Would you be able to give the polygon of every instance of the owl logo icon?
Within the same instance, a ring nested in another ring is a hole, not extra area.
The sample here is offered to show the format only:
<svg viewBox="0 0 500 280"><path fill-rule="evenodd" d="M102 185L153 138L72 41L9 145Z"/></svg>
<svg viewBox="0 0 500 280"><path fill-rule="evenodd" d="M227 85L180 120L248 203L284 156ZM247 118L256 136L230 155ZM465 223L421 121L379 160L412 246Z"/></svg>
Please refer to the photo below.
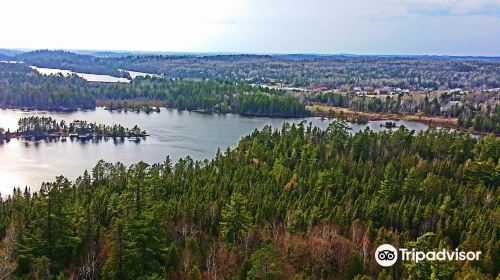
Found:
<svg viewBox="0 0 500 280"><path fill-rule="evenodd" d="M395 264L398 258L397 251L395 247L389 244L383 244L378 247L375 252L375 259L378 264L385 267L389 267Z"/></svg>

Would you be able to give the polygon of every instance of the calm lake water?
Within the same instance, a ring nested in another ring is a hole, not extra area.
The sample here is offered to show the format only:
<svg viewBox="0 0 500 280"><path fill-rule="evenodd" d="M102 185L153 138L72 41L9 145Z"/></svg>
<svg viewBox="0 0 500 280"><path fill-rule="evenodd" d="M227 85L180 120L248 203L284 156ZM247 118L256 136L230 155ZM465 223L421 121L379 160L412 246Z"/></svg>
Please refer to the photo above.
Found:
<svg viewBox="0 0 500 280"><path fill-rule="evenodd" d="M72 72L71 70L67 70L48 68L43 68L41 67L29 66L33 69L37 71L42 74L46 75L61 74L65 76L68 76L74 73L85 80L92 82L96 82L119 83L130 83L130 80L126 79L127 78L116 77L109 75L92 74L86 73L82 73ZM146 75L146 73L134 72L134 76L130 75L134 78L140 76Z"/></svg>
<svg viewBox="0 0 500 280"><path fill-rule="evenodd" d="M29 186L34 190L38 190L42 182L53 181L55 176L63 175L71 180L75 179L87 169L89 170L101 159L111 162L120 162L129 165L142 160L148 163L163 162L168 154L175 163L181 157L190 156L196 160L211 159L219 147L223 150L237 144L240 138L269 124L278 129L285 121L297 123L305 119L256 118L239 116L234 114L211 115L168 109L162 109L160 113L110 112L98 107L95 111L80 111L71 113L49 112L42 111L0 110L0 127L13 131L17 129L17 122L19 118L31 116L50 116L58 120L72 121L77 119L106 124L120 124L126 127L137 125L152 135L139 143L126 140L122 142L102 141L97 143L91 142L69 141L63 142L12 140L8 143L0 144L0 192L4 195L12 192L14 186ZM367 126L376 131L382 129L380 125L383 121L375 121L365 125L352 125L352 132L359 131ZM424 124L401 121L397 125L403 124L410 129L420 130L428 128ZM307 118L306 120L321 128L326 128L329 123L328 119L323 121L318 118Z"/></svg>

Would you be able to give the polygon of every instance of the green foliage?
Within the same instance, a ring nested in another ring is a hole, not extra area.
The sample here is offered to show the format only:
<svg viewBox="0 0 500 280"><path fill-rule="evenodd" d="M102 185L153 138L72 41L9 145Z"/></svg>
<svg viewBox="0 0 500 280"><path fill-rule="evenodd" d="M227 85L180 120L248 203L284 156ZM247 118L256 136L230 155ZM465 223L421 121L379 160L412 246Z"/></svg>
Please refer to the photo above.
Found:
<svg viewBox="0 0 500 280"><path fill-rule="evenodd" d="M408 262L404 264L408 272L409 279L452 279L458 268L457 264L452 262L442 262L422 261L418 263L412 262ZM435 247L432 245L435 241L436 237L434 233L427 233L419 237L418 237L416 241L410 241L405 244L406 248L419 250L420 251L437 251L443 248Z"/></svg>
<svg viewBox="0 0 500 280"><path fill-rule="evenodd" d="M27 108L51 110L73 110L77 108L91 109L95 107L95 97L88 93L84 80L75 75L67 77L60 75L55 75L47 76L39 74L34 70L23 64L0 63L0 107L17 108Z"/></svg>
<svg viewBox="0 0 500 280"><path fill-rule="evenodd" d="M247 280L271 280L282 279L283 275L283 265L278 254L273 247L272 244L265 244L251 255L251 267L247 275Z"/></svg>
<svg viewBox="0 0 500 280"><path fill-rule="evenodd" d="M68 124L64 121L58 122L51 117L38 117L32 116L19 119L17 133L26 137L47 137L52 133L66 136L69 134L94 134L107 137L130 137L147 136L146 132L141 130L137 125L132 128L126 128L120 125L106 126L108 125L94 123L90 123L80 120L76 120Z"/></svg>
<svg viewBox="0 0 500 280"><path fill-rule="evenodd" d="M97 100L126 101L157 101L173 108L184 109L206 113L235 113L260 116L273 116L292 117L309 116L310 112L305 109L305 105L295 97L286 94L282 91L251 85L246 83L226 82L211 80L196 81L155 77L137 77L129 83L89 83L75 75L67 77L60 75L54 75L46 76L38 73L26 66L18 66L14 67L7 63L0 63L0 107L57 110L95 109ZM153 109L145 108L148 112ZM125 109L130 106L124 104ZM111 103L111 108L116 107Z"/></svg>
<svg viewBox="0 0 500 280"><path fill-rule="evenodd" d="M269 116L299 117L304 116L309 116L310 112L306 110L304 106L300 103L298 99L291 96L273 95L257 93L259 94L242 94L237 97L234 103L235 112L246 115Z"/></svg>
<svg viewBox="0 0 500 280"><path fill-rule="evenodd" d="M84 55L61 51L38 50L17 55L16 59L36 66L72 70L76 72L102 74L117 76L127 76L128 72L116 70L123 69L162 75L171 78L183 78L258 82L270 83L278 81L295 86L302 86L336 88L354 86L366 86L377 87L390 86L404 88L437 88L441 87L454 88L480 87L495 88L500 87L500 79L498 69L498 60L486 58L462 59L455 57L391 57L369 56L353 57L341 55L322 56L312 55L250 55L246 54L236 55L210 55L204 56L190 55L186 56L142 55L124 55L120 53L108 53L103 57L100 52L93 55Z"/></svg>
<svg viewBox="0 0 500 280"><path fill-rule="evenodd" d="M197 266L193 266L191 270L188 272L187 276L187 280L201 280L202 278L201 272Z"/></svg>
<svg viewBox="0 0 500 280"><path fill-rule="evenodd" d="M221 237L227 242L232 243L236 243L240 239L243 234L249 230L252 225L252 220L251 213L247 209L247 201L241 194L237 193L233 193L230 200L229 204L222 210L221 231Z"/></svg>
<svg viewBox="0 0 500 280"><path fill-rule="evenodd" d="M416 279L474 277L495 278L499 271L500 243L498 237L500 164L497 153L500 139L492 137L474 138L462 132L432 129L417 133L404 128L376 133L366 130L351 136L343 122L333 122L328 129L322 130L305 124L286 124L278 131L268 126L241 139L235 149L219 152L213 160L195 161L189 157L179 160L174 166L167 157L164 163L151 165L141 162L128 167L101 161L90 172L86 172L72 183L61 177L54 182L44 184L38 193L16 189L11 196L1 200L0 217L1 251L10 240L17 265L13 276L21 279L76 275L83 269L91 268L101 279L181 279L190 275L194 278L205 277L263 279L297 278L302 279L346 279L368 276L374 279ZM371 255L377 246L384 243L425 250L458 248L483 252L480 260L467 264L460 262L444 262L398 263L390 269L379 269ZM11 238L5 238L13 224L20 230Z"/></svg>
<svg viewBox="0 0 500 280"><path fill-rule="evenodd" d="M361 256L358 252L354 251L349 254L344 267L343 273L343 279L355 279L356 277L360 277L363 275L364 269L364 265L363 260Z"/></svg>
<svg viewBox="0 0 500 280"><path fill-rule="evenodd" d="M487 133L491 133L500 134L500 105L496 104L494 109L489 112L479 111L471 109L462 113L459 118L459 124L463 127L475 131L479 131Z"/></svg>

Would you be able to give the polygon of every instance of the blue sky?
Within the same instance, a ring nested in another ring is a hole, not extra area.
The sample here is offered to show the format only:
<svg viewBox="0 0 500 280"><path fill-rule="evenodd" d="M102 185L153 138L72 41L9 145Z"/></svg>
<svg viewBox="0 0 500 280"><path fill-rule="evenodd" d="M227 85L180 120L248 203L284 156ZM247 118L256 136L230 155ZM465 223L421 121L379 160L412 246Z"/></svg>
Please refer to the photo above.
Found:
<svg viewBox="0 0 500 280"><path fill-rule="evenodd" d="M269 53L323 53L477 55L500 56L500 0L330 0L271 0L184 0L180 1L86 0L53 0L49 1L31 0L1 1L0 29L1 33L0 48L33 48L168 51Z"/></svg>

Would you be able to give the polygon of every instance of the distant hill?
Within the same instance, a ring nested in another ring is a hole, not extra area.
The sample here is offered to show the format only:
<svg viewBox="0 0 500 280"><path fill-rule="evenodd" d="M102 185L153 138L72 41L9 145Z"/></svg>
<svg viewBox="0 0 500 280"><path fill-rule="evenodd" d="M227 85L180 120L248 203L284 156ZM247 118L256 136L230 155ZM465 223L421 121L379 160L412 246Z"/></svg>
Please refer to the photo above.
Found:
<svg viewBox="0 0 500 280"><path fill-rule="evenodd" d="M87 55L83 55L63 50L38 50L34 51L31 51L17 54L16 57L19 59L27 61L35 60L38 61L44 61L48 63L52 61L57 61L70 60L74 61L83 60L91 60L93 56Z"/></svg>
<svg viewBox="0 0 500 280"><path fill-rule="evenodd" d="M5 49L0 49L0 56L7 57L5 56L12 57L13 57L24 52L24 51L19 50Z"/></svg>
<svg viewBox="0 0 500 280"><path fill-rule="evenodd" d="M345 54L252 54L217 53L183 53L120 51L98 51L80 50L76 51L56 50L42 50L23 52L9 52L3 51L5 55L33 66L64 69L82 73L103 74L127 78L128 72L119 69L162 75L168 78L199 79L211 79L231 81L244 81L250 83L265 84L280 83L295 87L319 88L368 87L376 88L385 86L409 89L445 89L450 88L483 89L500 87L500 57L416 55L367 55Z"/></svg>
<svg viewBox="0 0 500 280"><path fill-rule="evenodd" d="M106 64L106 60L97 56L80 54L63 50L37 50L18 54L19 55L15 56L16 60L22 61L28 64L40 67L61 69L84 73L113 75L111 76L123 77L128 72L122 72L117 69Z"/></svg>
<svg viewBox="0 0 500 280"><path fill-rule="evenodd" d="M12 59L12 57L7 55L1 54L0 55L0 61L8 61Z"/></svg>

